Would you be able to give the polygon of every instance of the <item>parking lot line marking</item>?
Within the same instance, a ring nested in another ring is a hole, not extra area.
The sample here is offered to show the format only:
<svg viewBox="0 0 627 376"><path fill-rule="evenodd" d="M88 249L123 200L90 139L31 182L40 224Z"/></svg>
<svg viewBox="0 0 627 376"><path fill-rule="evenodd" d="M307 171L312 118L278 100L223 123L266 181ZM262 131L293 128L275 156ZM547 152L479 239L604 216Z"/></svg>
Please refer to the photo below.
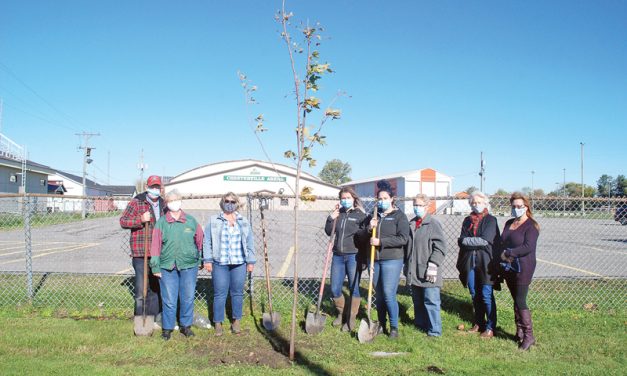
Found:
<svg viewBox="0 0 627 376"><path fill-rule="evenodd" d="M19 251L12 252L6 253L0 253L0 257L13 255L16 254L22 254L25 252L24 247L24 245L23 245L19 247L9 248L12 249L22 249ZM54 248L50 248L41 250L35 249L33 249L33 253L41 251L47 251L64 249L66 247L58 247ZM84 244L80 244L82 243L77 244L74 242L51 242L54 243L66 243L71 245L69 246L79 246ZM35 244L32 245L35 246ZM41 245L43 244L38 244ZM5 250L7 249L2 249Z"/></svg>
<svg viewBox="0 0 627 376"><path fill-rule="evenodd" d="M66 249L33 255L32 258L33 259L45 256L52 254L55 254L69 252L83 249L96 246L97 245L99 245L99 243L87 243L89 244L85 244ZM19 258L19 259L2 262L0 264L1 265L18 262L24 262L26 258Z"/></svg>
<svg viewBox="0 0 627 376"><path fill-rule="evenodd" d="M585 246L584 244L584 247L594 250L598 251L605 252L613 253L621 255L627 255L627 252L624 252L613 250L604 249L596 247L590 246Z"/></svg>
<svg viewBox="0 0 627 376"><path fill-rule="evenodd" d="M572 270L591 275L600 277L604 277L603 275L585 270L577 268L562 264L548 261L537 258L538 261L549 264L568 269Z"/></svg>
<svg viewBox="0 0 627 376"><path fill-rule="evenodd" d="M132 266L131 268L128 268L117 272L114 274L125 274L133 270Z"/></svg>
<svg viewBox="0 0 627 376"><path fill-rule="evenodd" d="M289 267L294 251L294 248L293 246L289 248L287 255L280 269L277 274L277 277L281 278L284 277Z"/></svg>

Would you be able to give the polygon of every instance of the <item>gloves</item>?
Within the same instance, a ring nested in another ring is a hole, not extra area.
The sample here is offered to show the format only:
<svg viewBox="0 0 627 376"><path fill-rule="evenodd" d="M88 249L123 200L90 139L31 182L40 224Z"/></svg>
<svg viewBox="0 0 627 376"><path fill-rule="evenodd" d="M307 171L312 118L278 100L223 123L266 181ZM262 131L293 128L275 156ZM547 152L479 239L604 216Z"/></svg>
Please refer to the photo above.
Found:
<svg viewBox="0 0 627 376"><path fill-rule="evenodd" d="M438 267L435 263L430 262L429 261L425 279L429 282L431 283L435 283L437 279L437 275Z"/></svg>

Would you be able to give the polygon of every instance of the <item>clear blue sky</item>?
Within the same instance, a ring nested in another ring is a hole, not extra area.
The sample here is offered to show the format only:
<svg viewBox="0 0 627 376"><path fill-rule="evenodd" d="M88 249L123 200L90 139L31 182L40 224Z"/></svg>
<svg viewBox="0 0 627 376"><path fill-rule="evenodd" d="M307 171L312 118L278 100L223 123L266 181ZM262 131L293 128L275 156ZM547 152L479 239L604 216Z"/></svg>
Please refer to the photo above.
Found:
<svg viewBox="0 0 627 376"><path fill-rule="evenodd" d="M297 20L319 21L327 29L320 53L337 73L322 79L323 106L341 89L351 96L338 102L344 116L327 127L328 146L313 150L319 166L307 172L317 174L326 161L337 157L353 166L352 178L357 179L429 166L454 177L455 191L479 184L478 172L481 150L486 158L486 191L491 193L500 187L510 191L531 185L531 170L535 170L534 187L554 191L566 167L566 181L580 181L580 141L585 143L585 183L593 185L603 172L614 176L627 173L627 1L335 1L287 2ZM31 160L79 174L82 167L78 131L100 132L101 136L92 138L94 164L89 169L90 177L106 184L109 152L111 184L132 184L139 176L137 165L142 147L149 173L175 175L203 164L243 158L265 159L248 124L246 108L236 72L241 69L259 88L255 113L264 113L268 129L262 138L274 161L289 164L281 155L294 144L294 110L288 54L278 35L279 25L272 19L281 1L33 1L5 0L0 3L0 96L3 100L2 132L28 148Z"/></svg>

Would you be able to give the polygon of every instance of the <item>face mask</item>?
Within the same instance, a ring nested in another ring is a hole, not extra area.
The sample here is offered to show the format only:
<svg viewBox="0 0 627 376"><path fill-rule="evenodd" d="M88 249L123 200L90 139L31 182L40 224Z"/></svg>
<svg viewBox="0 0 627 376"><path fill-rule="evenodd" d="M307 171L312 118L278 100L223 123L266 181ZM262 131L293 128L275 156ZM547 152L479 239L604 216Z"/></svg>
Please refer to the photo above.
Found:
<svg viewBox="0 0 627 376"><path fill-rule="evenodd" d="M155 197L155 198L160 196L160 188L149 188L148 187L147 192L150 196Z"/></svg>
<svg viewBox="0 0 627 376"><path fill-rule="evenodd" d="M346 209L350 209L353 205L353 199L341 199L340 202L341 206Z"/></svg>
<svg viewBox="0 0 627 376"><path fill-rule="evenodd" d="M478 214L483 212L485 208L485 205L479 204L477 205L471 207L471 208L473 212Z"/></svg>
<svg viewBox="0 0 627 376"><path fill-rule="evenodd" d="M512 217L519 218L522 216L526 213L526 207L522 207L524 208L512 208L512 209L511 213Z"/></svg>
<svg viewBox="0 0 627 376"><path fill-rule="evenodd" d="M390 201L380 200L382 201L378 201L377 206L378 204L378 209L384 211L388 210L390 206Z"/></svg>
<svg viewBox="0 0 627 376"><path fill-rule="evenodd" d="M414 212L415 215L420 218L424 218L426 210L425 207L418 206L414 206L413 208Z"/></svg>
<svg viewBox="0 0 627 376"><path fill-rule="evenodd" d="M237 208L237 204L233 203L224 203L224 210L226 213L230 213L234 212Z"/></svg>
<svg viewBox="0 0 627 376"><path fill-rule="evenodd" d="M167 203L167 206L170 211L175 212L179 211L181 209L182 201L180 200L175 200L177 201L172 201Z"/></svg>

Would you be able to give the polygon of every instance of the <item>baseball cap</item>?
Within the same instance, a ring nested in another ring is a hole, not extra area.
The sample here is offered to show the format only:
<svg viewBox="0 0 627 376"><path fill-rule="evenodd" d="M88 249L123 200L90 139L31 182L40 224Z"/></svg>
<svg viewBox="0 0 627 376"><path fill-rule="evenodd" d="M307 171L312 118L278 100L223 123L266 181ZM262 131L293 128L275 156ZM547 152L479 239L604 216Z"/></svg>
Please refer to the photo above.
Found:
<svg viewBox="0 0 627 376"><path fill-rule="evenodd" d="M149 176L147 180L147 186L151 186L156 185L162 186L161 178L160 177L156 175L151 175L153 176Z"/></svg>

